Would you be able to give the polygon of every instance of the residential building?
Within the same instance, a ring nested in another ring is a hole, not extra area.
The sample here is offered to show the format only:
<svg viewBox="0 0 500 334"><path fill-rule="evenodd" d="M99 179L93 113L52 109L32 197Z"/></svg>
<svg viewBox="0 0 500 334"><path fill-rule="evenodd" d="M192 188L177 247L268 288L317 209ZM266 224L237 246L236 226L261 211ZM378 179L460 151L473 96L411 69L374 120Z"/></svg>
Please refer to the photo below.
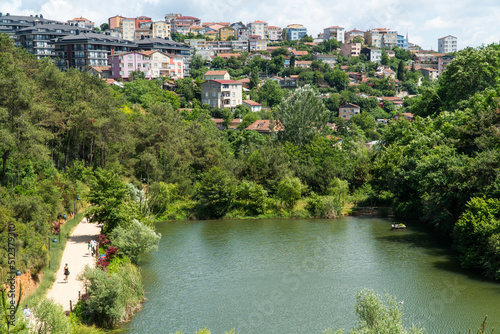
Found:
<svg viewBox="0 0 500 334"><path fill-rule="evenodd" d="M22 16L12 15L8 14L10 13L4 14L0 12L0 32L7 34L14 38L15 32L21 29L35 26L41 24L61 24L63 23L53 20L45 19L42 14L38 15Z"/></svg>
<svg viewBox="0 0 500 334"><path fill-rule="evenodd" d="M146 22L148 26L151 26L152 20L150 17L142 16L140 16L135 18L136 28L138 28L144 25Z"/></svg>
<svg viewBox="0 0 500 334"><path fill-rule="evenodd" d="M265 51L267 48L267 41L266 39L262 39L259 35L254 35L256 36L249 36L248 45L248 50L251 51Z"/></svg>
<svg viewBox="0 0 500 334"><path fill-rule="evenodd" d="M440 57L438 57L438 76L442 75L442 74L446 68L452 61L454 58L454 56L448 55L444 55Z"/></svg>
<svg viewBox="0 0 500 334"><path fill-rule="evenodd" d="M218 30L219 38L222 41L226 41L228 38L232 36L235 40L236 38L236 33L234 28L226 26L223 27Z"/></svg>
<svg viewBox="0 0 500 334"><path fill-rule="evenodd" d="M280 27L272 26L268 26L268 39L273 42L282 41L282 30Z"/></svg>
<svg viewBox="0 0 500 334"><path fill-rule="evenodd" d="M342 43L346 42L345 41L345 30L343 27L337 26L330 26L332 27L325 28L323 34L325 40L335 39L336 40Z"/></svg>
<svg viewBox="0 0 500 334"><path fill-rule="evenodd" d="M82 17L78 18L76 18L66 21L71 25L73 25L82 28L90 30L93 30L94 28L94 23L87 19Z"/></svg>
<svg viewBox="0 0 500 334"><path fill-rule="evenodd" d="M163 39L159 38L152 38L144 37L146 38L134 41L136 46L135 50L158 50L171 55L181 56L183 59L183 69L184 73L183 76L185 77L189 76L189 72L190 68L189 65L192 57L194 53L194 48L187 45L170 40Z"/></svg>
<svg viewBox="0 0 500 334"><path fill-rule="evenodd" d="M120 27L122 31L122 33L123 39L132 41L135 39L135 35L136 25L135 18L122 18L120 21Z"/></svg>
<svg viewBox="0 0 500 334"><path fill-rule="evenodd" d="M457 50L457 37L456 37L449 35L438 39L438 52L441 53L449 53L456 52Z"/></svg>
<svg viewBox="0 0 500 334"><path fill-rule="evenodd" d="M242 104L246 106L253 112L260 112L262 109L262 105L254 101L250 100L243 100L243 102Z"/></svg>
<svg viewBox="0 0 500 334"><path fill-rule="evenodd" d="M170 38L171 34L171 25L165 21L156 21L152 23L152 37L157 38Z"/></svg>
<svg viewBox="0 0 500 334"><path fill-rule="evenodd" d="M204 79L205 81L212 80L230 80L230 76L228 72L226 71L209 71L204 74Z"/></svg>
<svg viewBox="0 0 500 334"><path fill-rule="evenodd" d="M437 69L429 68L420 68L420 71L423 75L425 77L431 81L436 80L437 80L438 76L438 71Z"/></svg>
<svg viewBox="0 0 500 334"><path fill-rule="evenodd" d="M370 45L374 47L381 48L387 48L392 49L392 47L397 46L397 31L383 28L376 28L368 31L364 33L365 40L365 44Z"/></svg>
<svg viewBox="0 0 500 334"><path fill-rule="evenodd" d="M414 54L414 59L416 63L437 63L439 58L440 57L444 56L444 54L436 53L418 53Z"/></svg>
<svg viewBox="0 0 500 334"><path fill-rule="evenodd" d="M114 79L118 79L120 78L126 81L131 77L133 72L140 71L144 73L146 79L151 79L151 64L150 57L143 54L143 53L135 51L129 52L124 52L113 54L108 56L108 61L111 67L110 70L111 71L110 78Z"/></svg>
<svg viewBox="0 0 500 334"><path fill-rule="evenodd" d="M75 35L68 35L54 39L51 43L55 48L55 53L58 60L55 65L61 70L66 70L69 66L81 70L85 70L89 67L100 66L108 66L108 56L120 52L126 52L130 51L138 45L130 41L103 34L99 34L94 32L86 33L77 32Z"/></svg>
<svg viewBox="0 0 500 334"><path fill-rule="evenodd" d="M270 134L274 133L278 131L282 131L283 127L281 123L275 121L265 120L257 120L248 127L245 129L248 131L256 131L263 134Z"/></svg>
<svg viewBox="0 0 500 334"><path fill-rule="evenodd" d="M111 72L110 71L110 66L93 66L95 67L90 67L88 71L91 75L96 76L102 79L109 79L110 77Z"/></svg>
<svg viewBox="0 0 500 334"><path fill-rule="evenodd" d="M382 53L381 49L372 47L364 47L360 52L360 54L362 54L366 55L367 59L372 62L380 63L381 59Z"/></svg>
<svg viewBox="0 0 500 334"><path fill-rule="evenodd" d="M312 57L313 60L316 60L321 61L326 63L331 67L333 68L337 62L337 56L335 55L314 54Z"/></svg>
<svg viewBox="0 0 500 334"><path fill-rule="evenodd" d="M285 39L289 41L293 41L302 39L303 37L307 36L307 28L300 24L291 24L286 27L283 34Z"/></svg>
<svg viewBox="0 0 500 334"><path fill-rule="evenodd" d="M312 61L296 61L295 63L295 67L297 67L306 68L306 69L311 67L312 63Z"/></svg>
<svg viewBox="0 0 500 334"><path fill-rule="evenodd" d="M358 36L364 39L364 31L358 30L356 28L345 33L345 41L347 42L351 42L354 38Z"/></svg>
<svg viewBox="0 0 500 334"><path fill-rule="evenodd" d="M171 24L173 19L177 18L182 16L183 15L179 13L175 14L177 13L170 13L165 15L165 22L169 23L170 24Z"/></svg>
<svg viewBox="0 0 500 334"><path fill-rule="evenodd" d="M397 45L398 47L408 51L408 46L409 48L408 41L408 36L400 35L398 33L397 38Z"/></svg>
<svg viewBox="0 0 500 334"><path fill-rule="evenodd" d="M207 31L204 35L204 36L207 40L207 41L209 40L214 41L216 40L218 36L218 32L217 32L213 30L209 30L211 31Z"/></svg>
<svg viewBox="0 0 500 334"><path fill-rule="evenodd" d="M212 107L225 108L230 108L233 112L237 105L242 104L242 84L239 82L231 80L211 80L204 82L201 86L202 104L206 103Z"/></svg>
<svg viewBox="0 0 500 334"><path fill-rule="evenodd" d="M343 43L341 46L341 52L343 56L348 57L346 56L356 57L360 55L361 49L361 43Z"/></svg>
<svg viewBox="0 0 500 334"><path fill-rule="evenodd" d="M408 121L412 121L414 117L415 116L411 113L403 113L393 116L394 121L399 121L397 120L403 119Z"/></svg>
<svg viewBox="0 0 500 334"><path fill-rule="evenodd" d="M118 15L108 18L108 21L109 29L116 29L121 27L121 20L124 19L125 19L125 17Z"/></svg>
<svg viewBox="0 0 500 334"><path fill-rule="evenodd" d="M151 27L139 27L138 29L137 27L134 33L134 40L142 39L148 37L152 37L152 31Z"/></svg>
<svg viewBox="0 0 500 334"><path fill-rule="evenodd" d="M184 57L181 55L170 54L156 50L149 51L142 51L143 55L149 56L151 64L151 74L152 78L156 78L161 76L168 77L175 80L184 78Z"/></svg>
<svg viewBox="0 0 500 334"><path fill-rule="evenodd" d="M339 107L339 117L347 120L351 118L355 115L361 114L360 113L360 107L354 104L348 103Z"/></svg>
<svg viewBox="0 0 500 334"><path fill-rule="evenodd" d="M52 43L52 40L56 38L68 35L74 35L81 32L91 32L93 31L66 24L35 24L34 26L19 29L15 31L15 45L19 47L23 47L30 53L34 54L39 59L47 57L54 59L57 57L55 47ZM97 65L102 65L100 64L94 64Z"/></svg>
<svg viewBox="0 0 500 334"><path fill-rule="evenodd" d="M268 26L267 22L257 20L257 21L252 22L247 25L250 30L250 36L260 36L261 39L265 39L268 38Z"/></svg>
<svg viewBox="0 0 500 334"><path fill-rule="evenodd" d="M250 28L246 27L242 27L237 30L237 39L240 40L248 40L250 35Z"/></svg>
<svg viewBox="0 0 500 334"><path fill-rule="evenodd" d="M186 34L190 32L190 27L193 26L201 26L201 22L198 18L190 16L177 16L179 17L172 18L171 23L172 24L171 29L172 32L176 32L182 34Z"/></svg>

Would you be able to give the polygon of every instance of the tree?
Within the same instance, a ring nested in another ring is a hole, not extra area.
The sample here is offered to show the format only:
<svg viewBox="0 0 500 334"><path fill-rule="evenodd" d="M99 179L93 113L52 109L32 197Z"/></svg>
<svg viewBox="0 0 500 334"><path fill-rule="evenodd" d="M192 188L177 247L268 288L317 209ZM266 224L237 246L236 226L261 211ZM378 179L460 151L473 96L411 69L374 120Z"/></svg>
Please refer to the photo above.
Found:
<svg viewBox="0 0 500 334"><path fill-rule="evenodd" d="M109 29L109 24L107 23L102 23L100 26L100 30L103 31L105 31Z"/></svg>
<svg viewBox="0 0 500 334"><path fill-rule="evenodd" d="M363 44L364 42L364 38L360 36L356 36L352 39L352 43L359 43Z"/></svg>
<svg viewBox="0 0 500 334"><path fill-rule="evenodd" d="M388 65L389 63L389 58L386 52L384 51L386 50L382 50L381 60L381 64L384 65Z"/></svg>
<svg viewBox="0 0 500 334"><path fill-rule="evenodd" d="M258 87L260 81L259 78L259 70L257 67L253 67L251 73L251 75L249 87L253 90L253 89Z"/></svg>
<svg viewBox="0 0 500 334"><path fill-rule="evenodd" d="M277 195L289 210L293 209L296 203L301 197L302 194L306 189L301 182L297 177L286 177L278 183L277 191Z"/></svg>
<svg viewBox="0 0 500 334"><path fill-rule="evenodd" d="M283 98L283 92L281 88L278 83L273 80L267 79L264 83L258 90L259 102L264 103L271 107L275 106L281 102Z"/></svg>
<svg viewBox="0 0 500 334"><path fill-rule="evenodd" d="M197 207L197 211L202 218L221 218L226 214L232 204L235 190L229 175L221 169L217 167L213 167L208 172L204 173L201 180L195 185L195 198L198 202Z"/></svg>
<svg viewBox="0 0 500 334"><path fill-rule="evenodd" d="M295 54L293 54L290 59L290 68L295 68L296 62L296 58Z"/></svg>
<svg viewBox="0 0 500 334"><path fill-rule="evenodd" d="M311 86L307 85L306 86L296 89L292 95L283 101L276 107L275 116L277 123L277 129L279 132L279 137L284 141L288 141L300 147L309 143L313 138L316 133L321 133L325 127L329 117L329 113L316 92Z"/></svg>
<svg viewBox="0 0 500 334"><path fill-rule="evenodd" d="M242 201L247 214L251 216L255 216L264 213L265 207L265 203L267 196L267 191L260 185L254 182L244 180L237 188L236 195L238 200Z"/></svg>
<svg viewBox="0 0 500 334"><path fill-rule="evenodd" d="M218 56L214 58L213 58L211 62L211 67L217 69L222 69L225 67L226 63L224 59L224 58Z"/></svg>
<svg viewBox="0 0 500 334"><path fill-rule="evenodd" d="M404 81L406 77L406 73L407 71L406 67L406 63L404 60L400 60L398 66L397 75L397 79L401 81Z"/></svg>

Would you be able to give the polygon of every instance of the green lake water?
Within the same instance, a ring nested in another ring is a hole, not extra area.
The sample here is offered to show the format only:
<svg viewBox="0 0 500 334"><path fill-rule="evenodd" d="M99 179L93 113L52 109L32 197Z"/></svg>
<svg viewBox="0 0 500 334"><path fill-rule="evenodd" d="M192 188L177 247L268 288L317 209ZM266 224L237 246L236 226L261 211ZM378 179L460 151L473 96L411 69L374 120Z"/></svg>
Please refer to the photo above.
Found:
<svg viewBox="0 0 500 334"><path fill-rule="evenodd" d="M427 231L410 226L404 231L390 231L391 221L386 219L348 217L334 220L251 220L187 221L159 223L156 228L162 235L158 251L146 257L141 265L147 299L142 310L122 327L127 333L176 333L193 334L197 329L206 327L216 334L235 328L237 333L322 333L325 328L352 328L356 321L354 309L356 291L368 288L394 295L402 304L406 324L419 323L431 333L467 333L469 328L477 329L487 313L490 325L500 332L500 284L488 281L461 270L450 252Z"/></svg>

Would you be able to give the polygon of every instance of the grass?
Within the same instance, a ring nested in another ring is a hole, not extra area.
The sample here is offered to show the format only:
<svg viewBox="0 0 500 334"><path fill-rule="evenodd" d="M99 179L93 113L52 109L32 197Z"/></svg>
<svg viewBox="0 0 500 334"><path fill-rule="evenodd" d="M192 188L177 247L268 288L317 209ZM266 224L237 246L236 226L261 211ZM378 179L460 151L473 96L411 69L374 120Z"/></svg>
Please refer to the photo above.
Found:
<svg viewBox="0 0 500 334"><path fill-rule="evenodd" d="M58 234L50 235L50 270L48 267L43 270L43 275L42 280L36 291L29 295L23 303L29 304L33 301L44 296L55 281L56 277L56 273L59 269L63 252L65 248L67 241L73 230L83 218L86 212L81 212L61 226L61 237L60 242L54 243L53 240L58 238Z"/></svg>

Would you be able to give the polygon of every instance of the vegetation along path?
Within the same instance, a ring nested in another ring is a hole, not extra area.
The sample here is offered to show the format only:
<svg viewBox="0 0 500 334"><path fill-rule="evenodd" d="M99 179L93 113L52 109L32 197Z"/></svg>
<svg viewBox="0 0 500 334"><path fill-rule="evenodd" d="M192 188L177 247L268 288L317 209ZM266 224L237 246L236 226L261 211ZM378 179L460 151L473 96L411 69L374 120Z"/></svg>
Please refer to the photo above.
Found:
<svg viewBox="0 0 500 334"><path fill-rule="evenodd" d="M96 239L100 231L100 225L92 223L88 223L85 217L75 228L68 241L62 256L60 267L56 273L56 279L53 285L47 294L47 298L51 298L57 303L63 306L64 310L70 310L70 299L74 306L78 300L78 291L84 292L83 281L77 280L77 276L83 271L86 265L95 267L95 260L91 255L88 249L88 244L91 239ZM66 263L70 272L67 284L64 280L64 267Z"/></svg>

